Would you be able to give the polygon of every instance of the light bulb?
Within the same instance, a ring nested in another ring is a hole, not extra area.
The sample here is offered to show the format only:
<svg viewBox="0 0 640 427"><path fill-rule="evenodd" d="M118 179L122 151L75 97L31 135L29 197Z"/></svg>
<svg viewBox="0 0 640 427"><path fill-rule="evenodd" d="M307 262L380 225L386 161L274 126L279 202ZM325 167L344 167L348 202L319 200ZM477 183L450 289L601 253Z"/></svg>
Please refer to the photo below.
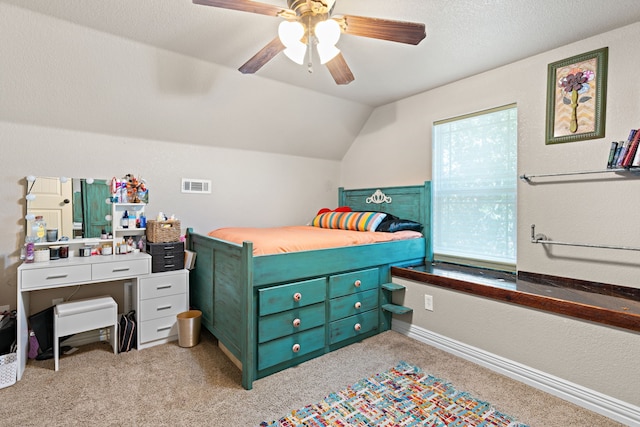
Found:
<svg viewBox="0 0 640 427"><path fill-rule="evenodd" d="M27 221L31 221L35 220L35 215L33 214L28 214L24 216Z"/></svg>
<svg viewBox="0 0 640 427"><path fill-rule="evenodd" d="M318 22L315 27L314 32L317 38L320 43L327 43L331 45L335 45L339 40L341 32L339 24L335 20L331 19L326 19L328 20Z"/></svg>
<svg viewBox="0 0 640 427"><path fill-rule="evenodd" d="M112 216L110 215L106 215L105 218L106 221L110 221L112 220Z"/></svg>
<svg viewBox="0 0 640 427"><path fill-rule="evenodd" d="M87 178L86 181L87 184L92 184L94 183L94 179L92 178Z"/></svg>
<svg viewBox="0 0 640 427"><path fill-rule="evenodd" d="M35 200L36 196L33 194L28 194L25 196L26 200L31 201Z"/></svg>
<svg viewBox="0 0 640 427"><path fill-rule="evenodd" d="M340 52L340 50L334 46L338 42L340 35L340 26L336 21L332 19L318 22L314 30L315 35L319 42L317 46L317 50L319 55L321 64L324 64L337 56Z"/></svg>
<svg viewBox="0 0 640 427"><path fill-rule="evenodd" d="M30 175L26 177L26 180L29 182L34 182L36 179L36 177L32 175Z"/></svg>
<svg viewBox="0 0 640 427"><path fill-rule="evenodd" d="M283 21L279 26L278 32L280 40L287 47L289 47L300 41L304 35L305 30L303 25L297 21Z"/></svg>
<svg viewBox="0 0 640 427"><path fill-rule="evenodd" d="M306 50L306 46L303 42L299 42L289 47L284 50L284 54L290 59L297 64L302 65L304 61Z"/></svg>
<svg viewBox="0 0 640 427"><path fill-rule="evenodd" d="M337 56L341 52L338 48L333 45L322 43L317 44L317 50L319 55L321 64L328 62Z"/></svg>
<svg viewBox="0 0 640 427"><path fill-rule="evenodd" d="M63 176L59 178L60 182L62 183L66 183L68 180L68 178Z"/></svg>
<svg viewBox="0 0 640 427"><path fill-rule="evenodd" d="M303 25L297 21L283 21L279 26L278 34L281 41L286 48L284 52L287 57L298 64L303 64L306 51L306 45L300 41L303 38L305 30Z"/></svg>

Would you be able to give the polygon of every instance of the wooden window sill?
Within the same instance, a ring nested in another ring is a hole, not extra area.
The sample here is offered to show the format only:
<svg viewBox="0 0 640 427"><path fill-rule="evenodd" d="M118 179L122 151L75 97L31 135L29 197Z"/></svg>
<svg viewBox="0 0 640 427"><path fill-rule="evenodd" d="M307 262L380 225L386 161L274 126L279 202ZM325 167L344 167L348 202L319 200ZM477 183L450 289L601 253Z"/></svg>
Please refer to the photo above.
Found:
<svg viewBox="0 0 640 427"><path fill-rule="evenodd" d="M393 267L390 272L394 276L492 299L529 307L549 312L640 332L640 289L577 280L533 273L521 272L514 274L442 263L405 268Z"/></svg>

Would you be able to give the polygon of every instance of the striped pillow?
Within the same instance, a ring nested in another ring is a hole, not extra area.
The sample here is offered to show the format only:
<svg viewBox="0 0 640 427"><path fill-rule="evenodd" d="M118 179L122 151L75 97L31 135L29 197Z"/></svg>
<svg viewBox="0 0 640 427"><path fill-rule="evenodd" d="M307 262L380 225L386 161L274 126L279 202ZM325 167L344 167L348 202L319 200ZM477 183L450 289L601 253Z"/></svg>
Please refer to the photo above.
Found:
<svg viewBox="0 0 640 427"><path fill-rule="evenodd" d="M351 230L356 231L375 231L377 227L388 214L377 212L326 212L318 215L314 218L311 224L312 226L325 228Z"/></svg>

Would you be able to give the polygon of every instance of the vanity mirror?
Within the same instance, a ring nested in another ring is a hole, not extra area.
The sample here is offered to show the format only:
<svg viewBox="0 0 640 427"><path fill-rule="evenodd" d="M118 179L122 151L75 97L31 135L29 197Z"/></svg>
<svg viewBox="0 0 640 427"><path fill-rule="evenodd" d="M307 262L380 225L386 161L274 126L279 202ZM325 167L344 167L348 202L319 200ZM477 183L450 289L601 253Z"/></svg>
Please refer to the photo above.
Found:
<svg viewBox="0 0 640 427"><path fill-rule="evenodd" d="M110 181L102 179L28 176L26 197L27 203L26 228L26 236L32 236L32 227L37 216L41 216L48 230L57 230L57 238L66 237L70 239L87 238L100 238L102 231L111 232L111 199Z"/></svg>

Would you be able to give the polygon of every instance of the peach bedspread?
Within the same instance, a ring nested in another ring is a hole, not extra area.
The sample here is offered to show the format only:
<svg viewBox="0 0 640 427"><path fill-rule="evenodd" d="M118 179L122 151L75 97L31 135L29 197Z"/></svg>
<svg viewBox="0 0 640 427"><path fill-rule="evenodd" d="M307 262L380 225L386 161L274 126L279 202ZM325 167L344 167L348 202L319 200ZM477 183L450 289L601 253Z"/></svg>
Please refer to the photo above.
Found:
<svg viewBox="0 0 640 427"><path fill-rule="evenodd" d="M253 243L253 256L341 247L409 239L423 237L420 232L406 230L393 233L381 232L370 232L329 229L310 226L287 226L271 228L257 228L237 227L223 228L211 231L208 235L215 238L239 244L248 241Z"/></svg>

